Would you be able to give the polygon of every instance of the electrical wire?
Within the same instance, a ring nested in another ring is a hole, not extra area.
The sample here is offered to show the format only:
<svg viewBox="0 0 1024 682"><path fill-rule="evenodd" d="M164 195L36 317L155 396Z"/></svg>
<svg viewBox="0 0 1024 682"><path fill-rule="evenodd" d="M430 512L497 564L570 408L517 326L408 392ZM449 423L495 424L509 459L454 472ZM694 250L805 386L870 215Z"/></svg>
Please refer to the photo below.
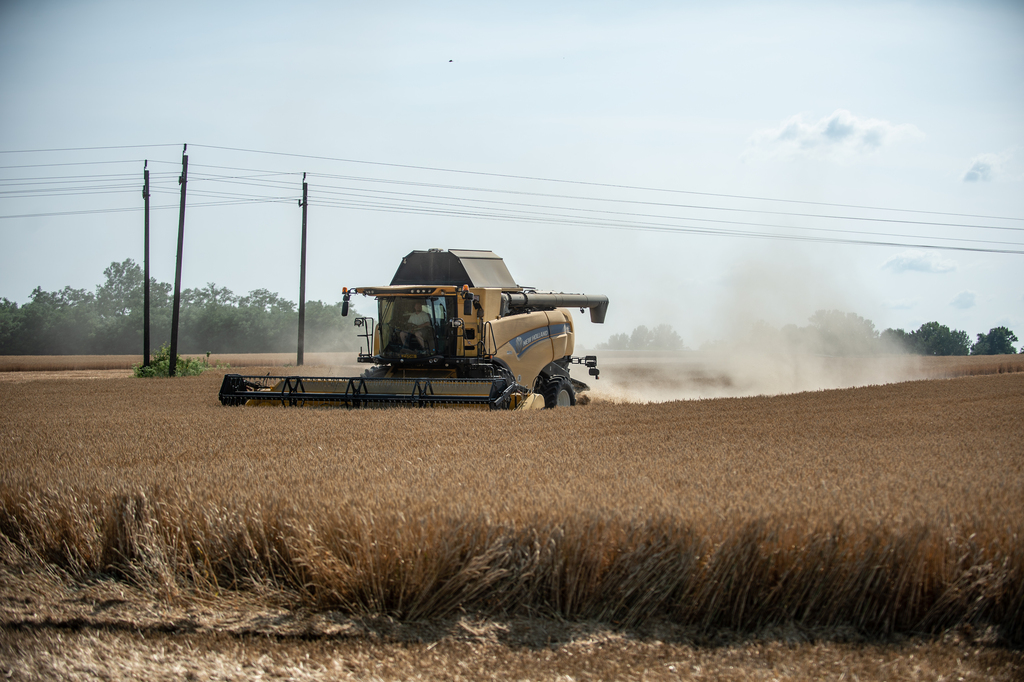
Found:
<svg viewBox="0 0 1024 682"><path fill-rule="evenodd" d="M137 160L96 161L88 162L74 162L60 163L38 164L9 165L5 166L0 166L0 170L30 168L57 167L91 165L121 164L136 163L143 163L148 160L140 159Z"/></svg>
<svg viewBox="0 0 1024 682"><path fill-rule="evenodd" d="M50 212L10 215L0 215L0 220L5 219L63 216L71 216L115 213L138 212L144 211L144 206L134 207L106 208L102 209L85 209L70 211ZM258 203L280 203L293 201L293 199L264 199L251 199L216 202L194 203L189 204L188 208L200 208ZM157 210L180 209L179 203L162 205L151 205L149 210Z"/></svg>
<svg viewBox="0 0 1024 682"><path fill-rule="evenodd" d="M332 157L199 144L193 147L317 160L321 160L388 167L499 178L568 184L605 188L624 189L682 194L722 198L825 206L871 210L878 210L1003 220L1024 221L1024 218L943 212L898 208L774 198L651 187L550 178L539 176L527 176L426 166L369 161L336 157Z"/></svg>
<svg viewBox="0 0 1024 682"><path fill-rule="evenodd" d="M800 230L818 232L855 234L903 238L914 238L918 235L905 234L879 233L869 231L772 224L693 217L680 217L674 216L570 207L563 207L538 204L519 204L476 199L465 199L464 201L497 205L501 208L510 207L520 213L554 216L554 214L520 210L524 207L570 211L631 218L652 218L664 220L684 220L729 225L748 226L788 230ZM1024 246L1023 243L936 236L931 238L947 241ZM435 205L445 207L457 207L462 205L448 202L436 202L423 199L411 199L399 198L400 201ZM325 192L329 196L363 197L364 195L345 192ZM319 189L314 196L315 201L323 191ZM430 195L410 195L417 197L426 197ZM408 194L404 193L381 192L389 194Z"/></svg>
<svg viewBox="0 0 1024 682"><path fill-rule="evenodd" d="M872 216L773 210L762 208L680 203L602 196L598 197L386 178L308 172L304 177L329 181L314 184L311 204L331 208L610 229L781 239L830 243L899 246L1018 254L1021 250L990 248L996 246L1024 247L1021 243L962 237L883 232L816 225L794 225L705 217L704 212L756 214L814 221L850 221L918 227L1021 232L1024 228L1004 225L985 225ZM190 208L261 203L280 203L297 201L296 172L193 163L195 171L188 181L195 184L191 196L215 201L190 203ZM1016 218L789 200L481 172L204 145L193 147L419 170L538 181L596 187L672 193L754 201L765 201L942 216L959 216L990 220L1023 220ZM137 173L0 178L0 199L26 199L139 192ZM177 172L155 171L150 174L150 192L158 194L178 194ZM141 207L3 214L0 219L138 211ZM687 212L681 215L591 207L587 205L650 207ZM172 146L177 145L140 145L130 146L18 151L56 152ZM482 194L545 199L549 202L507 201L478 197ZM379 185L425 189L419 192L380 189ZM138 161L95 161L67 165L129 163ZM28 164L11 168L45 167L52 164ZM150 207L159 211L177 206ZM912 244L893 240L915 240ZM231 171L226 174L209 171Z"/></svg>
<svg viewBox="0 0 1024 682"><path fill-rule="evenodd" d="M390 180L385 182L391 184L404 184L465 191L475 191L587 201L644 205L661 207L765 214L792 217L867 221L942 227L957 227L981 229L991 229L1017 231L1024 231L1024 227L995 226L954 223L944 223L929 221L915 221L883 218L787 212L756 209L709 206L646 201L605 197L583 197L576 195L568 195L511 190L433 184ZM317 176L321 174L310 174Z"/></svg>
<svg viewBox="0 0 1024 682"><path fill-rule="evenodd" d="M168 143L166 144L121 145L111 146L79 147L59 148L20 150L0 150L0 154L42 153L63 152L90 151L130 149L172 147L183 146L179 143Z"/></svg>
<svg viewBox="0 0 1024 682"><path fill-rule="evenodd" d="M849 216L825 214L801 213L740 208L668 203L604 197L584 197L576 195L558 194L443 184L346 176L316 173L310 173L309 177L317 177L348 180L360 182L372 182L472 192L483 192L551 198L578 201L593 201L654 206L669 208L734 212L792 217L871 222L936 227L952 227L974 229L987 229L1018 232L1024 232L1024 228L993 225L978 225L962 223L946 223L931 221L920 221L860 216ZM230 167L234 170L263 173L268 176L276 174L271 171ZM219 179L227 180L230 176L211 176L205 178L210 180ZM690 219L717 222L711 219L691 217ZM281 184L275 185L268 184L263 186L285 187ZM336 189L342 188L335 185L326 185ZM463 199L467 201L480 201L472 199Z"/></svg>
<svg viewBox="0 0 1024 682"><path fill-rule="evenodd" d="M511 222L528 222L545 224L566 225L609 229L721 236L748 237L794 241L837 244L887 246L910 248L935 249L991 253L1024 255L1024 250L1003 249L920 243L849 239L730 230L693 227L649 226L640 224L618 225L590 221L545 219L509 216L482 212L429 210L410 207L397 209L390 206L376 207L366 204L353 203L349 204L340 203L330 207L339 208L354 208L363 210L411 214L484 219Z"/></svg>

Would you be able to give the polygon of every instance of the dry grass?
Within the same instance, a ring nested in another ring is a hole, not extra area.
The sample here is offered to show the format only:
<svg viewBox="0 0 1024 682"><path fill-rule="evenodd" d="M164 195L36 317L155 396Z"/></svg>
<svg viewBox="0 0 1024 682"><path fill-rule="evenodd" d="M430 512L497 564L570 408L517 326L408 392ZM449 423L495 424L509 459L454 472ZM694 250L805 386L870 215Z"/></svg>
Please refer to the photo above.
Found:
<svg viewBox="0 0 1024 682"><path fill-rule="evenodd" d="M1004 355L961 357L944 356L927 358L927 363L924 367L929 378L946 378L960 376L972 376L1002 373L1024 372L1024 354Z"/></svg>
<svg viewBox="0 0 1024 682"><path fill-rule="evenodd" d="M53 372L73 370L130 370L133 364L139 364L142 360L141 355L80 355L66 356L2 355L0 359L0 372Z"/></svg>
<svg viewBox="0 0 1024 682"><path fill-rule="evenodd" d="M412 621L472 613L491 618L530 617L595 621L626 628L661 620L707 633L724 629L753 633L768 627L848 628L871 637L969 627L1010 643L1024 641L1024 375L1014 374L769 397L641 405L598 403L582 408L521 414L422 410L366 411L224 408L215 400L220 377L215 374L178 380L40 381L9 385L0 397L0 531L4 565L15 572L42 566L73 583L111 576L163 600L261 594L292 607Z"/></svg>
<svg viewBox="0 0 1024 682"><path fill-rule="evenodd" d="M974 646L960 641L887 643L792 642L775 637L727 642L714 646L632 639L613 632L583 632L563 645L507 646L464 622L460 632L441 639L392 641L360 637L272 638L199 634L174 635L126 630L47 631L21 630L0 633L0 667L9 679L116 680L251 679L314 680L590 680L645 681L695 679L734 680L983 680L1012 682L1022 678L1024 657L1018 652Z"/></svg>
<svg viewBox="0 0 1024 682"><path fill-rule="evenodd" d="M827 363L842 375L853 376L859 374L892 374L892 381L1018 372L1024 371L1024 355L927 357L921 356L884 356L857 358L815 358L821 362ZM729 369L741 353L724 354L712 352L649 352L603 351L598 353L602 366L612 366L621 374L641 372L636 384L678 375L672 369L682 370L689 379L698 384L717 385L731 380ZM143 360L140 355L18 356L0 356L0 373L5 372L129 369ZM210 354L210 364L227 364L233 367L290 367L295 365L296 353L267 353L263 354ZM366 368L357 364L355 352L305 353L305 365L325 367ZM794 356L788 354L785 364L789 366ZM656 371L666 367L670 368L668 372Z"/></svg>

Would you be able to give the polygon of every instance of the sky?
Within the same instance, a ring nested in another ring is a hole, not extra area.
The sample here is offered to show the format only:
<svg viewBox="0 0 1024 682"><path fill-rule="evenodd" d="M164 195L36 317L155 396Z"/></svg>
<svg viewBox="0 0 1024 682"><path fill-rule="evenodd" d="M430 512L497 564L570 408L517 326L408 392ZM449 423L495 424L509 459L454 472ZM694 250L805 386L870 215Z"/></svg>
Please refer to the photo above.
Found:
<svg viewBox="0 0 1024 682"><path fill-rule="evenodd" d="M518 283L546 290L608 295L612 302L603 327L578 315L578 339L585 347L640 325L670 323L690 346L746 333L753 321L803 325L818 308L855 312L883 328L915 329L932 319L974 335L1002 324L1024 336L1024 6L1009 2L437 3L234 3L4 2L0 6L0 296L24 304L34 289L95 288L112 261L143 261L142 163L152 175L151 264L153 277L173 282L183 144L190 160L181 286L219 285L241 294L262 287L298 301L302 173L309 182L307 300L338 301L343 287L388 284L402 256L415 249L484 248L502 256Z"/></svg>

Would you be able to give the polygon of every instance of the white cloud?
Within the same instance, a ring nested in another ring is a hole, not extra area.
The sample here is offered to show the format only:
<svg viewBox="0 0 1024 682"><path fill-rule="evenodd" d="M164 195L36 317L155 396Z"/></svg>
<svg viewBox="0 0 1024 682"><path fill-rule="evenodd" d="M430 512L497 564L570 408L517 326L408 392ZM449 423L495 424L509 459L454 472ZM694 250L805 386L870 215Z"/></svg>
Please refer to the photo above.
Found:
<svg viewBox="0 0 1024 682"><path fill-rule="evenodd" d="M937 253L910 250L895 255L886 260L881 267L897 272L915 271L933 273L943 273L953 271L957 269L956 261L941 258Z"/></svg>
<svg viewBox="0 0 1024 682"><path fill-rule="evenodd" d="M976 302L976 296L975 292L969 290L965 290L956 295L950 303L951 306L960 309L967 309L975 306Z"/></svg>
<svg viewBox="0 0 1024 682"><path fill-rule="evenodd" d="M752 135L746 154L761 154L771 156L807 156L840 160L873 153L899 140L911 137L922 137L923 133L911 124L895 124L883 120L858 117L848 111L840 109L815 122L806 122L800 113L782 122L779 127L760 130Z"/></svg>
<svg viewBox="0 0 1024 682"><path fill-rule="evenodd" d="M987 153L975 156L971 161L970 167L963 174L961 180L964 182L988 182L1001 175L1008 156L1007 154L995 154Z"/></svg>

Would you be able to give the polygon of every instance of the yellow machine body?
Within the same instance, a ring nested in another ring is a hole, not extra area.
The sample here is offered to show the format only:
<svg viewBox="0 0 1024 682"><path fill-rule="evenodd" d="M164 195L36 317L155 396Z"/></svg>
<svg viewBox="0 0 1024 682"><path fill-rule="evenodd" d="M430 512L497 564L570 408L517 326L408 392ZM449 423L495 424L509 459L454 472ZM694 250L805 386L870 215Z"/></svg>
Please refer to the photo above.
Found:
<svg viewBox="0 0 1024 682"><path fill-rule="evenodd" d="M576 394L589 388L568 375L570 364L585 364L597 378L596 357L574 358L575 330L569 307L591 308L591 321L602 322L608 302L606 297L534 291L515 284L500 258L489 252L431 250L411 253L403 261L391 285L345 290L344 315L352 292L377 299L378 318L357 318L368 346L358 360L375 365L358 377L246 377L227 375L219 397L224 404L245 404L367 407L372 406L453 406L498 409L532 409L576 404Z"/></svg>

